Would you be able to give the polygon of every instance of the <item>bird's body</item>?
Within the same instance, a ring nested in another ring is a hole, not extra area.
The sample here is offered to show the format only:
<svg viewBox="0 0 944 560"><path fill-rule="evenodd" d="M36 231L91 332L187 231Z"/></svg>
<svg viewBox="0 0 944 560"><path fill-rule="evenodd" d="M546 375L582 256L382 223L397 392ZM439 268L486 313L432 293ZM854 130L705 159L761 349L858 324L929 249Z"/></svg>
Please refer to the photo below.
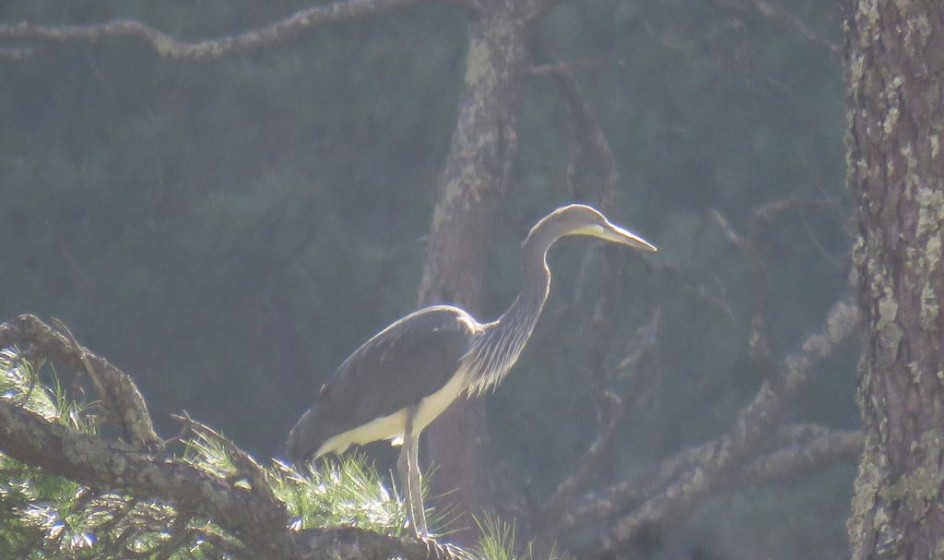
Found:
<svg viewBox="0 0 944 560"><path fill-rule="evenodd" d="M523 288L514 302L502 316L490 323L480 323L463 310L453 306L440 305L421 309L397 321L367 341L342 363L329 381L321 388L313 406L303 415L289 434L287 449L289 459L297 465L327 453L342 453L351 445L386 439L403 442L399 465L416 530L424 537L426 532L419 487L417 442L420 432L459 397L477 395L498 384L513 366L525 345L539 317L550 288L550 273L546 264L546 253L556 240L565 235L587 235L649 251L656 251L655 247L636 235L612 224L598 211L584 205L570 205L554 211L536 224L523 244Z"/></svg>
<svg viewBox="0 0 944 560"><path fill-rule="evenodd" d="M321 389L316 402L320 404L308 410L292 432L288 452L293 460L311 455L317 457L330 452L343 453L351 444L362 444L385 439L402 440L406 423L406 408L418 404L413 429L421 430L443 411L465 389L465 375L457 375L472 339L482 328L463 310L450 306L433 306L415 312L397 321L367 341L342 363L334 375ZM419 370L439 373L421 378L404 378ZM403 392L404 387L411 387L408 393Z"/></svg>

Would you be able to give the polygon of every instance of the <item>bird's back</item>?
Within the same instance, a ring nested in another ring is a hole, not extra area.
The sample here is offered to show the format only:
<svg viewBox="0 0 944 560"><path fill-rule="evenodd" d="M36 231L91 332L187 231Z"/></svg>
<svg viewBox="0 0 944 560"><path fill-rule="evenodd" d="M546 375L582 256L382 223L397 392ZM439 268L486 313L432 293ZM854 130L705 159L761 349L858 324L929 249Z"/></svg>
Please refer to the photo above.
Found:
<svg viewBox="0 0 944 560"><path fill-rule="evenodd" d="M478 327L477 323L465 312L453 306L434 306L417 311L394 323L366 342L342 363L328 382L321 388L313 406L305 413L290 433L287 444L288 458L297 465L312 457L330 452L342 452L351 444L402 436L402 424L397 415L406 408L415 405L446 386L456 373ZM387 423L378 423L378 419L390 419Z"/></svg>

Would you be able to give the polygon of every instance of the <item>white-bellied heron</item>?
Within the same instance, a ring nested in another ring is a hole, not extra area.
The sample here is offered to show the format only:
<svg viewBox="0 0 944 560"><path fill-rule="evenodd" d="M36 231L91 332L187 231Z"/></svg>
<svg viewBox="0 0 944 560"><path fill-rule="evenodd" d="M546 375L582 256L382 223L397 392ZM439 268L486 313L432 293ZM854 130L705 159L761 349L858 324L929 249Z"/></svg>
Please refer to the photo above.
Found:
<svg viewBox="0 0 944 560"><path fill-rule="evenodd" d="M656 247L635 234L613 224L597 210L585 205L574 204L554 210L532 228L522 245L523 256L522 289L512 305L495 321L482 324L461 308L445 305L432 306L417 311L395 322L366 342L344 361L327 383L322 386L312 407L304 413L290 432L287 443L287 457L297 466L328 453L342 453L351 445L387 439L402 443L397 465L413 528L422 538L428 535L422 501L420 472L418 462L418 442L421 431L462 395L475 396L498 384L514 364L530 336L549 294L551 275L546 263L546 254L555 241L570 234L590 236L645 251L656 251Z"/></svg>

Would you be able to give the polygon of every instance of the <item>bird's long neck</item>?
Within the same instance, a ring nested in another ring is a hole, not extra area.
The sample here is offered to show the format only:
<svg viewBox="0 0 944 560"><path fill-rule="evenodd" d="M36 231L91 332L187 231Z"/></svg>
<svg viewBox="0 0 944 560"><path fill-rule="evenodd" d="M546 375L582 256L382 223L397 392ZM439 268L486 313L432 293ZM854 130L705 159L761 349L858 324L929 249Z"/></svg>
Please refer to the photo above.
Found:
<svg viewBox="0 0 944 560"><path fill-rule="evenodd" d="M470 352L472 376L470 393L481 393L498 384L516 361L524 347L540 315L549 293L551 276L545 260L547 251L555 239L545 239L530 234L523 247L522 289L510 307L495 321L486 325Z"/></svg>
<svg viewBox="0 0 944 560"><path fill-rule="evenodd" d="M524 325L529 336L543 309L544 304L549 294L551 276L546 263L546 254L554 240L533 239L529 237L523 248L522 289L512 304L497 321L498 328L521 329Z"/></svg>

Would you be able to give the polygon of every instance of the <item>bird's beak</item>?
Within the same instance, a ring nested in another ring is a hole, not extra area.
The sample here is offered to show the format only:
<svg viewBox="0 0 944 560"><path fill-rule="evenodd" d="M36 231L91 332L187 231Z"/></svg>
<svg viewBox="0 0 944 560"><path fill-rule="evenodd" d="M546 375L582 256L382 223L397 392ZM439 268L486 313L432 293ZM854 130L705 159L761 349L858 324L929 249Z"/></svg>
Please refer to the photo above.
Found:
<svg viewBox="0 0 944 560"><path fill-rule="evenodd" d="M625 245L640 250L648 252L655 252L659 249L641 237L627 230L608 222L603 225L597 226L593 226L593 231L589 234L604 240Z"/></svg>

